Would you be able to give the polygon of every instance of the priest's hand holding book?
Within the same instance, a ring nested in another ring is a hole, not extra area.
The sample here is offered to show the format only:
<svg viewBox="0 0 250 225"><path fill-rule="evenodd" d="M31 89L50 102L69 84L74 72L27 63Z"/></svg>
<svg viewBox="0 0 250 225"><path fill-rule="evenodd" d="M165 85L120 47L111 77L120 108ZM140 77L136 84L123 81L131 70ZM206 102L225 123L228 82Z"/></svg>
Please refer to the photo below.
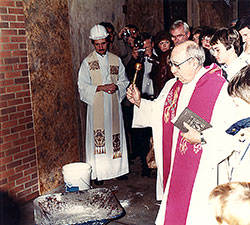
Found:
<svg viewBox="0 0 250 225"><path fill-rule="evenodd" d="M198 115L187 107L186 107L179 116L175 117L172 121L173 125L179 128L182 133L181 134L184 138L187 141L191 144L196 144L200 143L202 144L206 144L204 137L202 132L207 129L212 127L212 125Z"/></svg>
<svg viewBox="0 0 250 225"><path fill-rule="evenodd" d="M184 133L183 132L180 134L185 140L191 144L196 144L201 143L201 136L200 132L199 132L195 129L190 126L185 122L183 123L184 127L188 129L188 132Z"/></svg>

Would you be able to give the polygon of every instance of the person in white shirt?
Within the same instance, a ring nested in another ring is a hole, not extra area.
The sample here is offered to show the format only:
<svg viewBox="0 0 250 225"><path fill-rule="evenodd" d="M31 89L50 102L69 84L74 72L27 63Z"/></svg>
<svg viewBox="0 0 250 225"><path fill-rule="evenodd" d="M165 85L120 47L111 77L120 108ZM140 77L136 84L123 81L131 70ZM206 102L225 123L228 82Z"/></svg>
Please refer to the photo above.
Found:
<svg viewBox="0 0 250 225"><path fill-rule="evenodd" d="M240 35L235 29L231 28L224 28L217 30L212 37L211 41L210 41L212 48L212 50L213 54L217 61L225 72L225 77L228 81L242 68L247 65L245 61L240 58L242 57L238 57L240 54Z"/></svg>
<svg viewBox="0 0 250 225"><path fill-rule="evenodd" d="M115 178L127 179L127 177L122 175L129 173L126 141L121 106L121 102L126 94L126 89L129 83L125 75L125 69L119 57L107 51L108 43L107 39L108 34L105 28L101 25L95 25L90 31L90 38L95 50L84 59L79 70L78 84L78 88L81 100L87 104L86 135L86 162L92 166L91 178L95 181L95 184L99 185L103 184L103 180Z"/></svg>

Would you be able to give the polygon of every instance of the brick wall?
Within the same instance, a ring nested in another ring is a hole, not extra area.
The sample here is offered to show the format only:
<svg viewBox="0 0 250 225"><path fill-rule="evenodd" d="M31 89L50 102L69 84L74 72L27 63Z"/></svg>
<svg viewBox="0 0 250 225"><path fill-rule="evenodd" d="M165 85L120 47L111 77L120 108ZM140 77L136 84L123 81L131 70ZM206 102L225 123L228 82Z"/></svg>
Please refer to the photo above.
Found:
<svg viewBox="0 0 250 225"><path fill-rule="evenodd" d="M23 2L16 0L0 1L0 92L0 120L1 124L0 131L0 191L8 191L10 195L23 202L34 198L39 195L36 149L33 123L33 114L31 100L30 80L28 66L27 47L25 25L23 10Z"/></svg>

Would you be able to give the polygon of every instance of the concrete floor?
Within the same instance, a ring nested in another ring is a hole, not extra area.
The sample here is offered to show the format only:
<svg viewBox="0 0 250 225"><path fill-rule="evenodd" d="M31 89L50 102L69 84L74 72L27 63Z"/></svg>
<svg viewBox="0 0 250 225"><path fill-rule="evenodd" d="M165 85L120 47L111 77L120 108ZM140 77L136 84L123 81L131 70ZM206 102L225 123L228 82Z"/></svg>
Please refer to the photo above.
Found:
<svg viewBox="0 0 250 225"><path fill-rule="evenodd" d="M155 194L156 174L156 170L152 170L152 174L150 178L146 177L141 177L140 161L137 157L130 165L130 172L128 175L128 180L118 180L114 179L110 180L104 182L104 185L98 187L107 188L117 193L115 195L125 210L126 211L126 215L119 219L117 219L108 223L110 225L153 225L159 208L159 202L156 201ZM22 216L20 225L35 225L33 213L33 201L30 201L21 207L21 212ZM57 189L49 193L58 192L63 192L64 190L62 186ZM93 188L97 187L93 183Z"/></svg>

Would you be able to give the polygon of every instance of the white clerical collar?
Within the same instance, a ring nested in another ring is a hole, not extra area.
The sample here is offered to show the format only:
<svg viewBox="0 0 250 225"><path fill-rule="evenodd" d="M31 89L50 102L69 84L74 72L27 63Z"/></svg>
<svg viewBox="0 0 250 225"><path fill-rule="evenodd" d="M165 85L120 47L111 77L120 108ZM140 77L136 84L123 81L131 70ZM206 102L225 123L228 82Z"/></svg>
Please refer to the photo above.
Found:
<svg viewBox="0 0 250 225"><path fill-rule="evenodd" d="M101 54L96 51L97 56L102 57L100 58L104 58L107 54L108 52L107 50L105 54Z"/></svg>

